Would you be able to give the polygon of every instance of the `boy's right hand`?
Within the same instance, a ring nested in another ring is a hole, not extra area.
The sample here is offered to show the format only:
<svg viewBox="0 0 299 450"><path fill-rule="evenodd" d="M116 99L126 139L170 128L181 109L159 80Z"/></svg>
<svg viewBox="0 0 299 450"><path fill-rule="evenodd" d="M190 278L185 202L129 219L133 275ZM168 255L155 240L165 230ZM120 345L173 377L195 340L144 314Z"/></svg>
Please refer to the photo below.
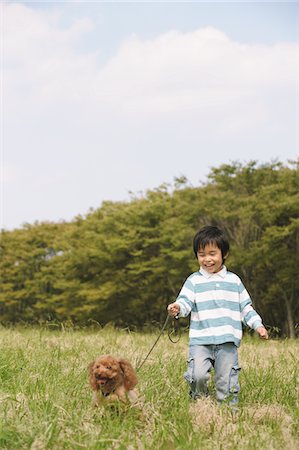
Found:
<svg viewBox="0 0 299 450"><path fill-rule="evenodd" d="M175 317L179 314L180 310L180 308L179 304L175 303L171 303L170 305L169 303L167 310L169 315L173 317Z"/></svg>

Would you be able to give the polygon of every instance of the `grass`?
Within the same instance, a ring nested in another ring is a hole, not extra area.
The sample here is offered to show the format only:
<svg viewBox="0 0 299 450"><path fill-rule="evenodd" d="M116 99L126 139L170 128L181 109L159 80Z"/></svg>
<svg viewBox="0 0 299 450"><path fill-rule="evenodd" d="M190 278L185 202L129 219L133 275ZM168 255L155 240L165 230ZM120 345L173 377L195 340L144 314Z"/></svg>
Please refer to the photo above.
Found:
<svg viewBox="0 0 299 450"><path fill-rule="evenodd" d="M45 328L0 328L0 449L28 449L32 450L55 449L99 449L144 450L201 449L210 450L245 449L298 450L299 413L298 402L298 341L285 340L264 342L254 338L248 338L243 341L239 354L242 370L240 376L241 391L238 415L234 415L227 407L218 407L213 398L192 402L188 399L188 389L183 377L186 366L188 340L185 334L178 343L172 344L164 334L139 372L139 390L143 397L142 409L118 406L101 411L92 407L90 390L87 377L87 365L97 355L108 353L128 358L135 367L139 365L158 336L154 333L134 333L108 327L97 330L75 330L69 327L55 332Z"/></svg>

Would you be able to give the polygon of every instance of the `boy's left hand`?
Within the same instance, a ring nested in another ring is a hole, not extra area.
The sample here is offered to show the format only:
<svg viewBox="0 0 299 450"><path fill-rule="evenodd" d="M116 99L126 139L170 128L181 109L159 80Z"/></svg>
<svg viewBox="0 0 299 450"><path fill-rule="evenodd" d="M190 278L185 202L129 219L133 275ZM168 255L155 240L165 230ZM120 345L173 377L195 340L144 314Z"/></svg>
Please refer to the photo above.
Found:
<svg viewBox="0 0 299 450"><path fill-rule="evenodd" d="M265 327L261 326L257 328L256 331L259 334L260 338L265 339L267 340L268 338L268 333Z"/></svg>

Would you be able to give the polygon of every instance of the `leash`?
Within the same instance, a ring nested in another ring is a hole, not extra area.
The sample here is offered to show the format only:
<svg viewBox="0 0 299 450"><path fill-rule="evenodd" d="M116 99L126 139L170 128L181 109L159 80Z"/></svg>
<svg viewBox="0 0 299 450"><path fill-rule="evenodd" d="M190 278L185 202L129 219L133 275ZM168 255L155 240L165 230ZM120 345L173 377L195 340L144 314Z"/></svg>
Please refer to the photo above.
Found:
<svg viewBox="0 0 299 450"><path fill-rule="evenodd" d="M139 371L143 365L146 361L158 342L167 326L170 317L168 314L160 332L156 340L152 346L148 353L142 362L137 366L136 371ZM177 343L179 340L181 336L181 332L179 327L173 326L173 329L168 330L168 336L169 340L173 343ZM173 324L175 323L174 321Z"/></svg>

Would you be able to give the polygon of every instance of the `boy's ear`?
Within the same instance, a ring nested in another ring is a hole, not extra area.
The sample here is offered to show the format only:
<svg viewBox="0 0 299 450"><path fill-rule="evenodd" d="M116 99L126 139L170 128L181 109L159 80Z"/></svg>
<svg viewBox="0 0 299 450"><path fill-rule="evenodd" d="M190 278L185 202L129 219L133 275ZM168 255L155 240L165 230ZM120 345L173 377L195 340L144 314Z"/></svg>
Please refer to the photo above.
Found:
<svg viewBox="0 0 299 450"><path fill-rule="evenodd" d="M229 255L229 252L227 252L225 256L224 254L223 260L226 260Z"/></svg>

